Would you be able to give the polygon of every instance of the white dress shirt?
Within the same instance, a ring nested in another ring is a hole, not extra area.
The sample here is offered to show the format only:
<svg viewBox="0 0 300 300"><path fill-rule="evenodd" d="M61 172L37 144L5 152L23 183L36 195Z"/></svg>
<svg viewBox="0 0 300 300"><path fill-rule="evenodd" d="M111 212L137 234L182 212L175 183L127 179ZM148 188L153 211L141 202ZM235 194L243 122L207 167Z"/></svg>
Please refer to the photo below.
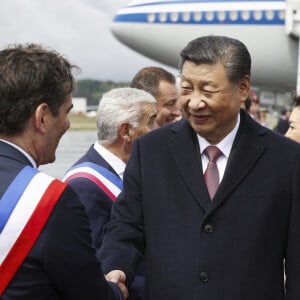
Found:
<svg viewBox="0 0 300 300"><path fill-rule="evenodd" d="M217 147L222 151L223 155L220 156L217 161L217 165L219 173L219 181L221 182L222 179L224 175L225 170L228 160L233 143L234 140L238 130L240 122L240 115L238 115L238 119L236 124L233 130L218 143L219 144L213 145ZM203 172L204 173L207 167L208 161L209 163L208 157L204 154L204 150L209 146L211 145L209 142L198 134L197 135L199 144L199 148L201 152L201 157Z"/></svg>
<svg viewBox="0 0 300 300"><path fill-rule="evenodd" d="M94 149L101 155L114 170L119 176L123 181L123 175L125 170L126 164L118 157L109 151L101 145L100 145L98 141L96 141L94 145Z"/></svg>

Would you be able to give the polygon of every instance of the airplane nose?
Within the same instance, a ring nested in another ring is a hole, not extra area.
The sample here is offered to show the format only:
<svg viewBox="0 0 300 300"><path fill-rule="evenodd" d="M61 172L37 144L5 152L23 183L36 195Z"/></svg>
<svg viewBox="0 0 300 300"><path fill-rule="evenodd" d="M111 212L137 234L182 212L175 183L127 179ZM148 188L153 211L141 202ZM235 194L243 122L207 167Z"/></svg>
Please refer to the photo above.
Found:
<svg viewBox="0 0 300 300"><path fill-rule="evenodd" d="M130 30L131 24L124 23L113 21L111 24L110 28L112 33L114 36L116 38L121 42L128 46L128 47L133 48L130 46L132 43L133 37L130 33L131 29Z"/></svg>
<svg viewBox="0 0 300 300"><path fill-rule="evenodd" d="M179 55L181 48L180 41L170 44L166 42L170 39L176 40L172 28L167 29L163 28L161 24L153 24L145 22L140 22L137 20L130 20L130 15L125 18L117 14L110 27L112 33L119 41L135 51L159 62L171 66L179 66Z"/></svg>

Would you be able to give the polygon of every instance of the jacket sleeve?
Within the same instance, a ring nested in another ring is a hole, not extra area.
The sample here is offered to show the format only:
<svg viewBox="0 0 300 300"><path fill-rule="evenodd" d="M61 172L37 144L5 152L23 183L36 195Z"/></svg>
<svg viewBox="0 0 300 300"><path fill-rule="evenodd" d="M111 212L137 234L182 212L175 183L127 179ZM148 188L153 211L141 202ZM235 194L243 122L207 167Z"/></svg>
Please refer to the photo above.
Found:
<svg viewBox="0 0 300 300"><path fill-rule="evenodd" d="M117 287L107 283L102 272L100 264L96 258L95 251L91 244L91 233L88 218L80 201L76 194L71 188L67 188L55 208L51 217L46 226L44 233L43 254L45 271L55 285L59 295L63 299L70 300L95 299L120 299L120 292Z"/></svg>
<svg viewBox="0 0 300 300"><path fill-rule="evenodd" d="M126 167L123 182L123 189L113 206L109 223L105 227L105 232L103 242L100 251L100 257L103 269L105 273L117 269L124 271L130 286L138 264L138 262L143 258L144 244L144 227L140 186L140 168L138 144L135 142L133 146L130 159Z"/></svg>
<svg viewBox="0 0 300 300"><path fill-rule="evenodd" d="M81 202L84 206L86 212L90 222L92 239L92 243L96 250L96 254L97 258L103 240L104 228L105 224L109 221L110 215L111 210L113 202L96 184L85 178L75 178L68 183L77 194Z"/></svg>
<svg viewBox="0 0 300 300"><path fill-rule="evenodd" d="M300 174L300 151L297 160L295 160L293 176L290 179L292 183L292 200L290 206L290 214L289 225L287 233L286 250L285 264L286 286L286 300L295 300L300 299L300 287L298 283L300 274L300 255L299 257L300 249L300 186L299 182Z"/></svg>

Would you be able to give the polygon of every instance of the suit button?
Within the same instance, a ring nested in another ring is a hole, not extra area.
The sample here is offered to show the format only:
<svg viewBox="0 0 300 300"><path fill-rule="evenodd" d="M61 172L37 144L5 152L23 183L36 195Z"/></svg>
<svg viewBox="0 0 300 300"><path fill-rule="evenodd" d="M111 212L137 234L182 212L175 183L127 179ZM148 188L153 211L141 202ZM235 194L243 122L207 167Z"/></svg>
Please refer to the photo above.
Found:
<svg viewBox="0 0 300 300"><path fill-rule="evenodd" d="M205 224L204 229L205 232L208 233L212 233L214 231L214 227L210 224Z"/></svg>
<svg viewBox="0 0 300 300"><path fill-rule="evenodd" d="M203 282L208 282L208 278L209 280L208 275L206 272L201 272L200 275L200 280Z"/></svg>

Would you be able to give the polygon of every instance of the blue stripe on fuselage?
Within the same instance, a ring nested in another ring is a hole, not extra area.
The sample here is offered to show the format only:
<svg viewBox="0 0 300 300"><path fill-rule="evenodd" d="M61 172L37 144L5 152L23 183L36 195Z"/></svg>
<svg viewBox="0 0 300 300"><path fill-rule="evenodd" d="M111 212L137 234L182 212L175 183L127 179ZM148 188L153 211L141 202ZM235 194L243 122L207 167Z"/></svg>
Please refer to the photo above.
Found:
<svg viewBox="0 0 300 300"><path fill-rule="evenodd" d="M165 13L167 18L163 21L160 21L160 13L145 13L123 14L118 15L114 18L114 22L144 23L148 23L151 24L155 23L162 24L203 24L207 25L212 24L227 24L232 25L236 24L241 25L248 25L246 24L255 25L283 25L286 21L279 16L280 11L276 10L274 12L274 17L269 19L266 17L267 11L261 11L262 17L258 19L254 17L255 11L249 11L249 19L242 18L242 11L235 12L237 13L237 18L235 19L230 18L230 11L225 11L225 18L221 20L218 17L218 12L208 12L209 14L213 13L213 16L210 21L206 19L206 12L201 12L202 16L200 20L195 20L193 12L190 12L190 20L183 20L183 13L178 12L178 16L177 21L171 20L171 13ZM156 17L149 22L149 14Z"/></svg>

